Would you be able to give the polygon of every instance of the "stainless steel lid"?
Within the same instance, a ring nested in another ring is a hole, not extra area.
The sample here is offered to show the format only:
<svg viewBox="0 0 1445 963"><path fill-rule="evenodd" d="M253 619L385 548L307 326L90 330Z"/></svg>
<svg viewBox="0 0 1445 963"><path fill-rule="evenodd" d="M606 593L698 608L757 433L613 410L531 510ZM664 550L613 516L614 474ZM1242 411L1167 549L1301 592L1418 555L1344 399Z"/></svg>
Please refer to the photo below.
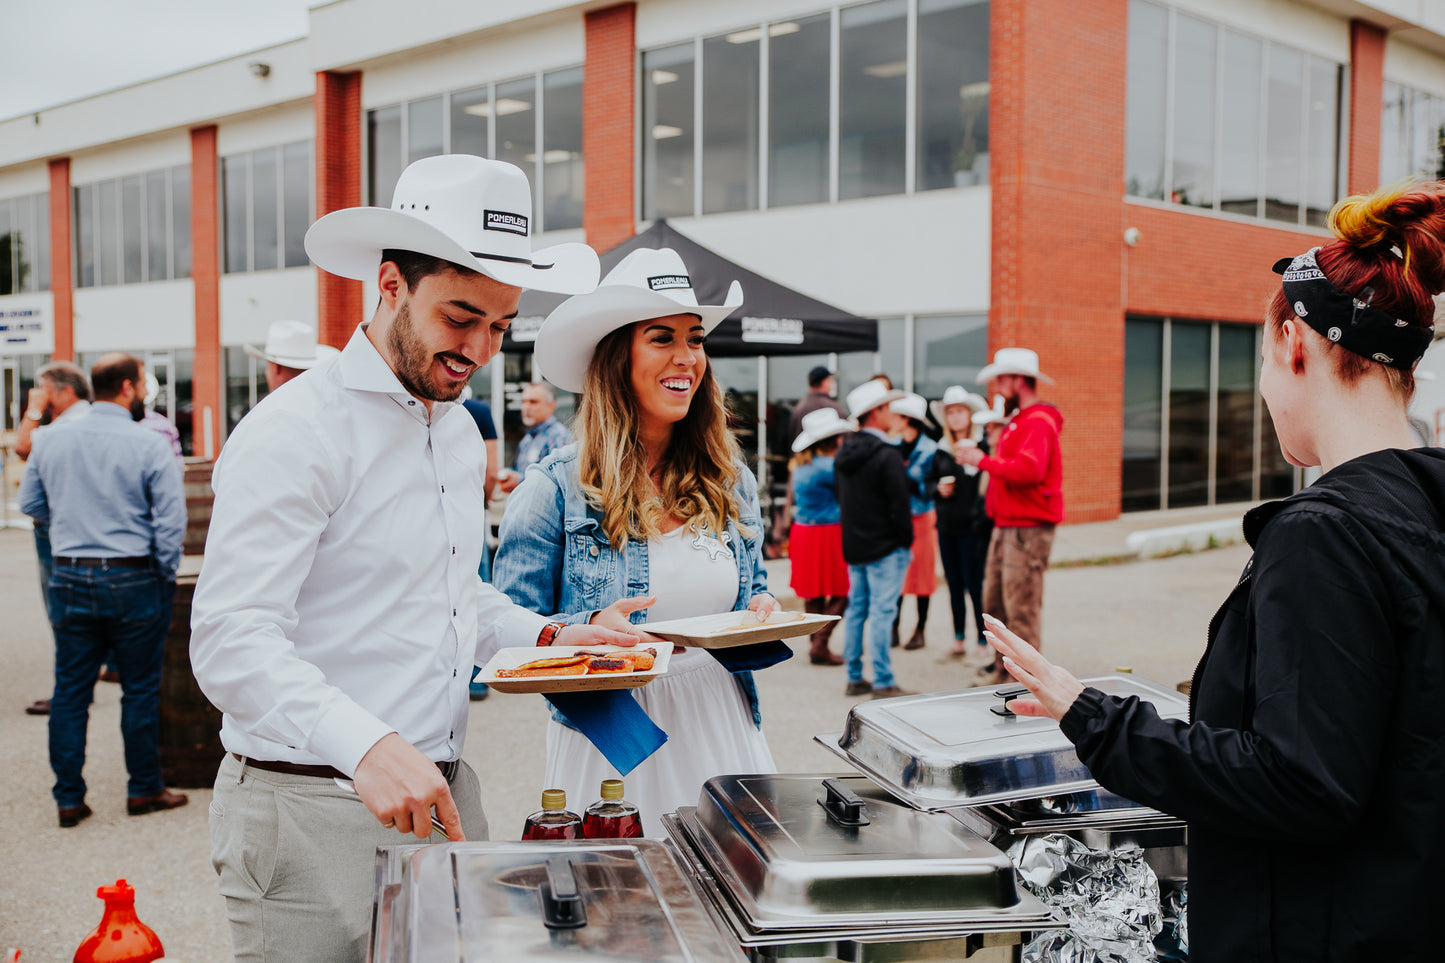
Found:
<svg viewBox="0 0 1445 963"><path fill-rule="evenodd" d="M370 960L374 963L425 963L464 960L634 960L742 962L744 958L733 938L727 936L691 887L681 866L661 841L642 839L598 845L587 841L511 843L465 842L378 849L376 898Z"/></svg>
<svg viewBox="0 0 1445 963"><path fill-rule="evenodd" d="M679 845L689 847L710 870L746 925L757 930L818 930L842 927L855 931L894 927L1019 928L1026 921L1048 921L1048 910L1016 886L1014 870L1006 855L958 821L943 814L921 812L904 805L864 777L809 774L715 776L705 784L697 807L678 809Z"/></svg>
<svg viewBox="0 0 1445 963"><path fill-rule="evenodd" d="M844 733L832 740L846 760L915 808L931 810L996 803L1093 789L1096 785L1055 720L1016 716L1007 711L1003 695L1020 690L1018 686L999 686L859 703L850 710ZM1188 701L1171 689L1126 674L1083 680L1110 695L1133 696L1152 703L1164 718L1187 719Z"/></svg>

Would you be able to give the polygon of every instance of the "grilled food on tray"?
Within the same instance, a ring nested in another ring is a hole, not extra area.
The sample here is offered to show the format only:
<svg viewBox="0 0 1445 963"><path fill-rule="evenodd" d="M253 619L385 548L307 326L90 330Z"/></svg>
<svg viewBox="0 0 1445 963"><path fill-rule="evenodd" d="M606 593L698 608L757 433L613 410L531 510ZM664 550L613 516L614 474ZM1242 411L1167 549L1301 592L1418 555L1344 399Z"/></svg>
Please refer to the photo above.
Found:
<svg viewBox="0 0 1445 963"><path fill-rule="evenodd" d="M581 652L568 656L538 659L510 669L496 669L496 675L500 678L519 678L649 671L654 663L654 653L649 649L625 650L602 652Z"/></svg>

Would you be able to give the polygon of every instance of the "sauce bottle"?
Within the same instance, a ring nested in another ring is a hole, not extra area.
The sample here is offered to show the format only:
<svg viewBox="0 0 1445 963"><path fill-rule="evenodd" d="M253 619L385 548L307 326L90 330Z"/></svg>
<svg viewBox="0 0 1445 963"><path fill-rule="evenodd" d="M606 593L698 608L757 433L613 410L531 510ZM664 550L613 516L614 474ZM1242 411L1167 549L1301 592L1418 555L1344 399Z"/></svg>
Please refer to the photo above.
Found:
<svg viewBox="0 0 1445 963"><path fill-rule="evenodd" d="M624 785L621 779L607 779L602 781L600 789L601 798L589 806L584 813L582 832L583 838L620 839L641 837L643 833L642 822L638 808L623 798Z"/></svg>
<svg viewBox="0 0 1445 963"><path fill-rule="evenodd" d="M134 889L122 878L112 886L101 886L96 895L105 902L104 915L98 927L88 935L78 948L73 958L73 963L149 963L164 957L163 946L156 934L137 918L134 907Z"/></svg>
<svg viewBox="0 0 1445 963"><path fill-rule="evenodd" d="M559 789L548 789L543 791L541 799L542 809L527 817L522 836L522 840L560 840L581 838L582 834L582 820L577 814L566 809L566 792Z"/></svg>

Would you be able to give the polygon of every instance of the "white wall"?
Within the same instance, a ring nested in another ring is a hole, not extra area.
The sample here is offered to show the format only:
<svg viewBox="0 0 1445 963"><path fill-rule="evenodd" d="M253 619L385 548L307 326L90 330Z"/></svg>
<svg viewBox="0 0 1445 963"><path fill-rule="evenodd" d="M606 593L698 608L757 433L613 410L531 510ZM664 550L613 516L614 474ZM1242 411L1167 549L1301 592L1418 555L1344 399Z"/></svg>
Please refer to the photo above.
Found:
<svg viewBox="0 0 1445 963"><path fill-rule="evenodd" d="M314 139L314 114L310 102L288 104L271 108L221 123L217 131L217 155L224 156L301 141Z"/></svg>
<svg viewBox="0 0 1445 963"><path fill-rule="evenodd" d="M77 351L141 350L194 347L194 287L190 279L78 289L74 293L75 345Z"/></svg>
<svg viewBox="0 0 1445 963"><path fill-rule="evenodd" d="M248 273L223 274L220 283L220 337L222 345L260 344L265 341L267 329L273 321L285 319L302 321L315 328L317 324L317 269L309 266L288 269Z"/></svg>
<svg viewBox="0 0 1445 963"><path fill-rule="evenodd" d="M183 130L165 133L108 145L75 153L71 160L71 183L75 186L191 163L191 151L188 133Z"/></svg>
<svg viewBox="0 0 1445 963"><path fill-rule="evenodd" d="M1348 63L1350 58L1349 19L1332 15L1291 0L1162 0L1167 6L1342 63Z"/></svg>
<svg viewBox="0 0 1445 963"><path fill-rule="evenodd" d="M1445 57L1391 37L1387 38L1384 74L1386 80L1405 85L1441 97L1445 97Z"/></svg>
<svg viewBox="0 0 1445 963"><path fill-rule="evenodd" d="M774 22L824 12L830 8L832 0L732 0L726 3L699 3L695 0L643 0L638 6L636 28L637 47L642 50L690 39L696 36L710 36L760 24L765 21Z"/></svg>
<svg viewBox="0 0 1445 963"><path fill-rule="evenodd" d="M0 170L0 199L29 195L49 191L49 177L48 166L44 161L17 166L4 170Z"/></svg>

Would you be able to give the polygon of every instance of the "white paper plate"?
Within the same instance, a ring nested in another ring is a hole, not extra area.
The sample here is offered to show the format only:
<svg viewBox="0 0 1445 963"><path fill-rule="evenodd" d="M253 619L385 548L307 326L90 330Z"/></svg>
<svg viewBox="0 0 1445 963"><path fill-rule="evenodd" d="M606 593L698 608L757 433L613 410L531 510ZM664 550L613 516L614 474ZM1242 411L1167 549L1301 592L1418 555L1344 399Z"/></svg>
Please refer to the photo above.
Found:
<svg viewBox="0 0 1445 963"><path fill-rule="evenodd" d="M751 611L743 610L689 618L643 623L639 628L679 645L706 648L723 648L809 635L828 622L839 620L840 616L776 611L764 622L758 622Z"/></svg>
<svg viewBox="0 0 1445 963"><path fill-rule="evenodd" d="M516 678L499 677L496 670L514 668L537 659L565 657L580 652L599 653L611 651L628 651L623 648L600 645L592 646L511 647L498 650L473 680L505 693L537 693L580 692L641 687L664 673L672 651L671 646L642 643L633 650L648 650L654 654L653 669L643 672L615 672L592 675L546 676Z"/></svg>

